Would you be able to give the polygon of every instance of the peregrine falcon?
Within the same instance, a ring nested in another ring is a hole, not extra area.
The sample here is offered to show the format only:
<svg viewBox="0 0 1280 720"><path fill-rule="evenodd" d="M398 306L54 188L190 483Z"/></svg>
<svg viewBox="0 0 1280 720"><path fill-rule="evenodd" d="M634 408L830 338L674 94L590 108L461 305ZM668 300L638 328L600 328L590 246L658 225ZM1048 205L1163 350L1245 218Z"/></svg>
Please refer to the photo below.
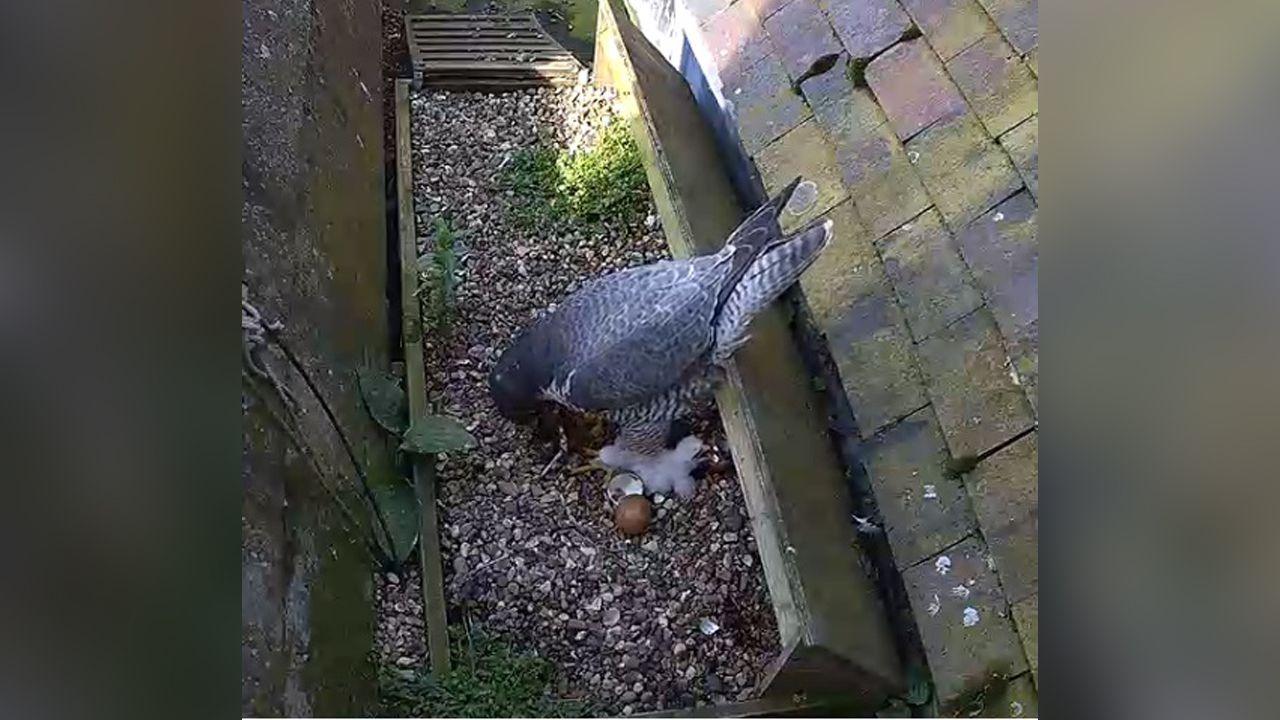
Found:
<svg viewBox="0 0 1280 720"><path fill-rule="evenodd" d="M529 423L549 403L558 411L603 415L619 429L616 440L599 451L599 462L612 468L629 470L640 476L648 493L674 491L687 499L695 489L690 474L703 447L696 437L688 436L669 449L665 446L672 421L685 412L694 400L709 394L732 354L747 341L750 321L794 283L831 240L831 220L819 220L784 238L777 218L800 182L798 178L749 216L716 253L624 269L589 282L523 330L497 361L489 377L490 393L499 411L509 419Z"/></svg>

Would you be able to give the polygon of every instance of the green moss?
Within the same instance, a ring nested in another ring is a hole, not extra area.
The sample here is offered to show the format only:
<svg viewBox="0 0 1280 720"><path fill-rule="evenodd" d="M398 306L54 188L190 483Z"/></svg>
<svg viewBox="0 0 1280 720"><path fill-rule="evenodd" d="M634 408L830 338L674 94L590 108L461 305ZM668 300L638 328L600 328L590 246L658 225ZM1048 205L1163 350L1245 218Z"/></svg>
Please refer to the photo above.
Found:
<svg viewBox="0 0 1280 720"><path fill-rule="evenodd" d="M850 60L846 67L846 73L854 86L860 88L870 88L866 77L865 72L871 61L871 58L855 58Z"/></svg>
<svg viewBox="0 0 1280 720"><path fill-rule="evenodd" d="M979 462L979 458L975 455L967 454L951 458L947 461L944 472L947 477L952 478L959 478L975 469Z"/></svg>
<svg viewBox="0 0 1280 720"><path fill-rule="evenodd" d="M582 701L557 699L552 689L556 670L550 662L533 654L520 652L508 644L477 630L468 633L458 625L450 628L451 652L455 659L453 670L441 678L411 671L382 668L379 679L380 714L384 716L411 717L582 717L592 713Z"/></svg>
<svg viewBox="0 0 1280 720"><path fill-rule="evenodd" d="M513 192L514 202L512 209L516 223L530 230L550 222L592 225L607 221L626 224L636 221L646 210L648 192L647 181L639 150L624 122L614 121L602 130L593 147L572 154L541 146L517 153L504 171L504 185Z"/></svg>
<svg viewBox="0 0 1280 720"><path fill-rule="evenodd" d="M554 14L567 23L566 30L570 36L586 43L593 43L595 34L598 9L598 0L537 0L533 4L537 9Z"/></svg>

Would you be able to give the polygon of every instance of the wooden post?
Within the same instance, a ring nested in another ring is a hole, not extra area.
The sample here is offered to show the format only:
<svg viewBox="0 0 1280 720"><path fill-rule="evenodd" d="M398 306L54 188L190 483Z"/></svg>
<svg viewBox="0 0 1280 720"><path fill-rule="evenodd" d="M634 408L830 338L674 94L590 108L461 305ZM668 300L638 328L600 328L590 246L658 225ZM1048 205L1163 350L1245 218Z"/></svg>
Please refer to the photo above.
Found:
<svg viewBox="0 0 1280 720"><path fill-rule="evenodd" d="M430 413L427 400L422 342L423 329L420 304L417 296L418 276L416 231L413 198L411 132L409 100L410 80L396 80L395 91L398 222L399 226L401 286L405 372L410 417L415 418ZM427 643L432 670L437 675L449 671L450 662L436 498L436 476L433 456L414 455L413 471L419 504L419 545Z"/></svg>

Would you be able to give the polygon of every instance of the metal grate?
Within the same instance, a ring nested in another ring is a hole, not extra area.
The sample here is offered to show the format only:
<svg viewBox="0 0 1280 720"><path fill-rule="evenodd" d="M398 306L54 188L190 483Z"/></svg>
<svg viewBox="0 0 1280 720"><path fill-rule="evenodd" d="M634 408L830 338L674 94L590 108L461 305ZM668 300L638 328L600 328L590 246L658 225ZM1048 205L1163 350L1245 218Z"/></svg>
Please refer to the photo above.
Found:
<svg viewBox="0 0 1280 720"><path fill-rule="evenodd" d="M414 71L426 86L455 89L516 88L553 84L572 84L583 67L576 58L545 31L532 14L511 15L406 14L406 32Z"/></svg>

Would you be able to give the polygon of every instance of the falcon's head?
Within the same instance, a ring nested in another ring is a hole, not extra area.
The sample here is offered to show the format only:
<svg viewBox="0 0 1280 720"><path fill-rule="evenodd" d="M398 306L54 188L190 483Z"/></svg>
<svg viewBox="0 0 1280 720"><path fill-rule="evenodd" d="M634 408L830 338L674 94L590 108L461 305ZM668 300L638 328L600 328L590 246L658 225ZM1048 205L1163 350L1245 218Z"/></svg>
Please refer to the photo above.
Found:
<svg viewBox="0 0 1280 720"><path fill-rule="evenodd" d="M489 391L500 413L509 420L524 422L532 420L538 411L542 399L541 393L547 382L545 369L533 352L527 336L519 339L501 355L489 376Z"/></svg>

